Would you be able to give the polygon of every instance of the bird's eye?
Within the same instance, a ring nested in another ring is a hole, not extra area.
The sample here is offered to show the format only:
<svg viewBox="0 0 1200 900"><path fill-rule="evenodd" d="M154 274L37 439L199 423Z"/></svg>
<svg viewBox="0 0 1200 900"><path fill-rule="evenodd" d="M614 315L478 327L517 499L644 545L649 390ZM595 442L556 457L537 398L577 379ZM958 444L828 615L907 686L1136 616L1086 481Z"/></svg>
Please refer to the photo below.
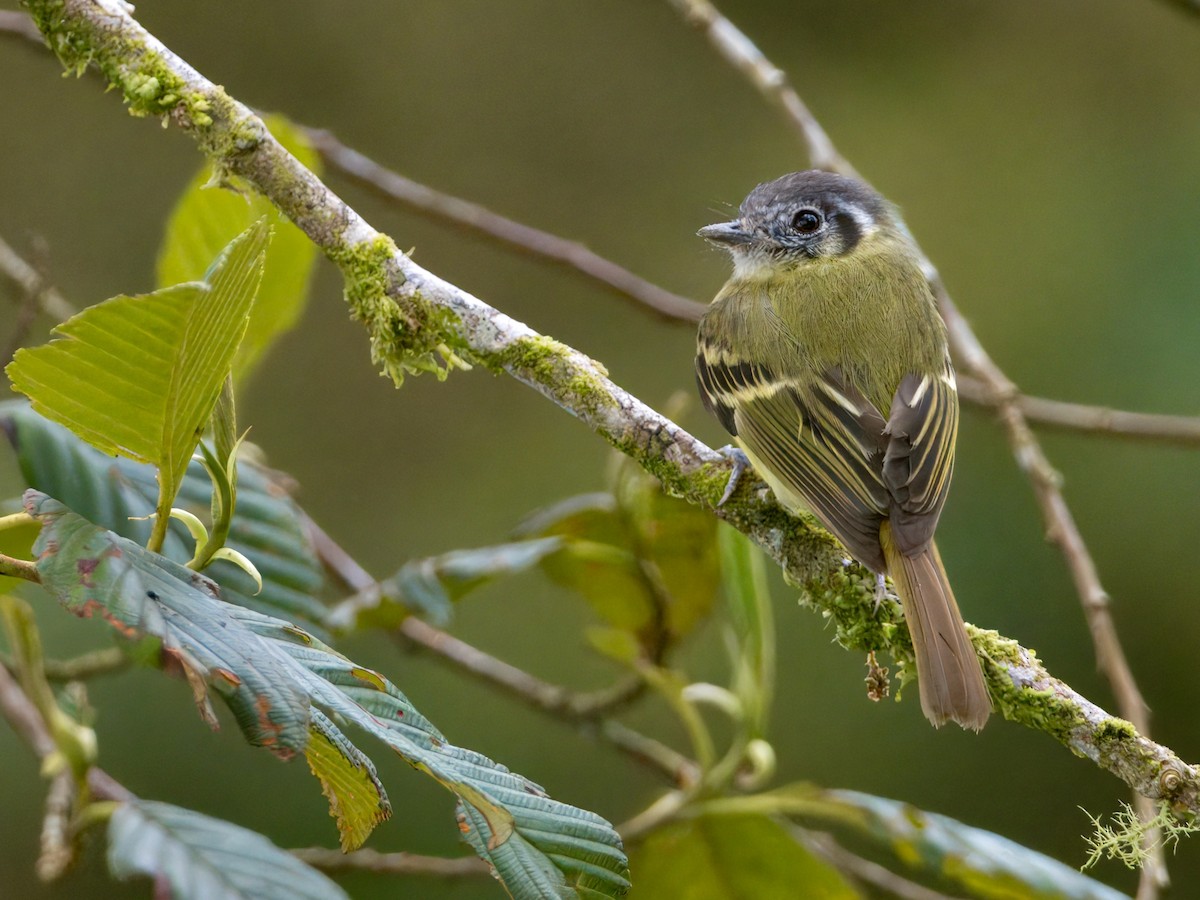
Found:
<svg viewBox="0 0 1200 900"><path fill-rule="evenodd" d="M791 222L792 229L801 234L812 234L819 230L822 224L822 216L816 211L808 208L797 211L793 216Z"/></svg>

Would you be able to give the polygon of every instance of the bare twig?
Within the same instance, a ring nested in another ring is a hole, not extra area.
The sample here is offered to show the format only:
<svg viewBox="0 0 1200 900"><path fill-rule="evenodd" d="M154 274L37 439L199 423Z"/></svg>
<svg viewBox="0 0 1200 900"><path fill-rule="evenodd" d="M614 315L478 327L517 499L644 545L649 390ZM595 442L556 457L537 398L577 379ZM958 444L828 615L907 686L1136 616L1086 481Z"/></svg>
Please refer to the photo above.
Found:
<svg viewBox="0 0 1200 900"><path fill-rule="evenodd" d="M312 847L292 849L291 853L306 864L327 872L362 871L378 874L427 876L441 878L489 876L489 868L483 860L477 857L445 858L401 852L384 853L368 848L345 853L338 849Z"/></svg>
<svg viewBox="0 0 1200 900"><path fill-rule="evenodd" d="M26 294L35 298L40 308L48 315L59 321L65 320L74 314L75 308L51 285L47 284L42 275L19 255L7 242L0 238L0 273L4 274ZM23 19L28 20L24 14L11 14ZM0 31L6 30L4 23L0 21Z"/></svg>
<svg viewBox="0 0 1200 900"><path fill-rule="evenodd" d="M1200 417L1142 413L1061 401L1017 393L1012 394L1012 399L1026 420L1055 428L1138 440L1194 446L1200 444ZM961 398L982 406L995 407L997 402L993 392L984 381L974 377L960 374L957 379Z"/></svg>
<svg viewBox="0 0 1200 900"><path fill-rule="evenodd" d="M599 723L598 730L605 740L621 749L627 754L666 774L677 787L689 789L699 781L701 773L697 763L666 745L626 726L614 719L606 719Z"/></svg>
<svg viewBox="0 0 1200 900"><path fill-rule="evenodd" d="M57 748L53 738L37 707L10 673L6 665L0 665L0 709L14 731L33 751L39 759L43 759L55 752Z"/></svg>
<svg viewBox="0 0 1200 900"><path fill-rule="evenodd" d="M863 624L877 619L866 572L845 566L842 549L824 532L784 512L757 479L745 478L728 502L717 508L729 473L728 460L609 380L602 366L583 354L538 333L414 263L280 146L252 112L204 77L141 27L121 0L28 0L29 6L61 59L72 69L94 62L137 113L166 117L195 139L221 169L240 178L270 199L342 269L352 310L369 332L374 359L393 377L435 365L438 357L451 365L464 354L539 391L658 477L668 491L711 510L763 546L817 604L844 617L859 609ZM975 631L973 637L981 651L994 661L988 667L989 686L1006 717L1047 733L1106 768L1143 793L1173 803L1177 809L1200 811L1200 772L1067 688L1060 692L1040 690L1023 678L1018 652L993 633ZM886 637L871 629L872 649L887 649L904 657L906 629L898 627Z"/></svg>
<svg viewBox="0 0 1200 900"><path fill-rule="evenodd" d="M40 761L58 751L55 742L35 703L29 698L5 666L0 665L0 712L23 742L29 746ZM125 801L135 798L133 794L100 769L93 767L88 770L88 789L93 798L106 800Z"/></svg>
<svg viewBox="0 0 1200 900"><path fill-rule="evenodd" d="M753 42L707 0L668 0L688 22L702 31L716 50L737 69L766 97L781 108L805 145L812 167L854 175L854 168L837 150L828 135L791 86L785 73L769 61Z"/></svg>
<svg viewBox="0 0 1200 900"><path fill-rule="evenodd" d="M1031 482L1046 524L1047 537L1061 549L1076 586L1092 635L1098 666L1111 683L1121 714L1144 734L1148 734L1148 711L1123 652L1110 614L1109 597L1100 584L1097 570L1061 492L1058 477L1024 418L1015 386L994 363L952 301L932 262L922 254L922 262L947 324L951 348L965 368L983 384L1005 428L1018 463ZM838 154L827 134L799 99L789 101L794 94L782 72L769 62L752 42L708 0L669 0L689 21L700 26L723 57L752 81L762 94L780 105L808 147L812 166L855 176L853 168ZM1143 885L1149 880L1166 885L1167 879L1161 851L1155 851L1143 874ZM1135 798L1142 813L1149 809L1144 798Z"/></svg>
<svg viewBox="0 0 1200 900"><path fill-rule="evenodd" d="M1060 488L1060 477L1048 460L1020 410L1014 386L987 355L939 282L939 297L951 339L966 355L973 371L994 394L997 413L1007 432L1018 464L1029 479L1042 512L1047 538L1058 546L1068 565L1089 626L1098 666L1111 685L1120 713L1143 735L1149 735L1149 711L1124 654L1111 614L1110 598L1100 582L1098 573ZM1154 900L1169 881L1159 828L1149 830L1143 842L1149 854L1139 876L1138 900ZM1133 805L1144 822L1154 819L1157 809L1147 797L1134 793Z"/></svg>
<svg viewBox="0 0 1200 900"><path fill-rule="evenodd" d="M46 677L50 680L58 682L81 681L99 676L119 673L131 667L132 659L119 647L110 647L96 650L65 660L46 659L43 666Z"/></svg>
<svg viewBox="0 0 1200 900"><path fill-rule="evenodd" d="M297 510L301 526L307 535L324 567L333 574L348 588L356 593L365 592L377 586L376 579L363 567L314 520L304 510Z"/></svg>
<svg viewBox="0 0 1200 900"><path fill-rule="evenodd" d="M456 668L502 689L526 703L544 712L570 720L595 719L631 702L644 693L645 685L641 678L631 677L605 689L586 693L580 693L542 680L449 634L413 616L408 616L400 626L398 631L411 645L419 647L453 663Z"/></svg>
<svg viewBox="0 0 1200 900"><path fill-rule="evenodd" d="M82 681L99 676L118 673L132 666L132 660L118 646L92 651L67 660L46 659L43 663L43 671L48 680L58 682ZM0 664L12 667L13 661L9 654L0 653Z"/></svg>
<svg viewBox="0 0 1200 900"><path fill-rule="evenodd" d="M475 203L440 192L388 169L343 144L328 131L307 128L306 135L329 165L379 194L435 219L451 223L487 237L517 251L531 254L578 271L608 287L618 295L635 301L666 320L697 321L705 307L697 302L665 290L590 250L584 245L505 217Z"/></svg>

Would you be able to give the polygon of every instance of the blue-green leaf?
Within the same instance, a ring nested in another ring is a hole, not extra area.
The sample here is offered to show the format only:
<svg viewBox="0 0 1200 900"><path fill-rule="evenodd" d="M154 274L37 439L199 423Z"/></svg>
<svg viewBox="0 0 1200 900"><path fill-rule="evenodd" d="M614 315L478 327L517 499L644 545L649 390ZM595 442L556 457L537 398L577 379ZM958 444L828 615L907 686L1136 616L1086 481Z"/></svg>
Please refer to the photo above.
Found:
<svg viewBox="0 0 1200 900"><path fill-rule="evenodd" d="M108 824L108 865L113 875L124 880L141 874L169 885L172 900L349 900L339 886L256 832L237 825L165 803L137 800L121 804L114 812Z"/></svg>

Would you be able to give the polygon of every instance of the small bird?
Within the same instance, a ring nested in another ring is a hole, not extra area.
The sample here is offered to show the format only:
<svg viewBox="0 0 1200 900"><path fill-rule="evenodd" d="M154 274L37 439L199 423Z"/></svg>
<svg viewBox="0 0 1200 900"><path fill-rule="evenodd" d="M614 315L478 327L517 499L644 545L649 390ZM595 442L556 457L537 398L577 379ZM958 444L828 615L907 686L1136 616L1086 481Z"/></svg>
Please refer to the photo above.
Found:
<svg viewBox="0 0 1200 900"><path fill-rule="evenodd" d="M810 511L881 581L890 574L912 635L922 710L935 727L950 721L978 732L992 712L987 687L933 539L951 480L959 409L945 328L910 236L892 206L864 182L822 171L804 171L757 186L742 203L737 220L703 227L698 235L730 252L734 273L704 313L699 327L696 369L702 401L732 435L785 508Z"/></svg>

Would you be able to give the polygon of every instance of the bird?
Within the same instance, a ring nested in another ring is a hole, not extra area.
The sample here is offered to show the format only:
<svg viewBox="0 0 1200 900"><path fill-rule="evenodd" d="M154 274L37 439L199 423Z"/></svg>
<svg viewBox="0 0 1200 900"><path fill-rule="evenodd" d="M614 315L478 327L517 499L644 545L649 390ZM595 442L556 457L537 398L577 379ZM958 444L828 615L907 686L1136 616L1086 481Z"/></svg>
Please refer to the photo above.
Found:
<svg viewBox="0 0 1200 900"><path fill-rule="evenodd" d="M959 406L946 332L915 244L896 209L863 180L812 169L789 174L757 186L742 203L737 219L700 228L698 235L731 254L733 273L702 315L697 336L696 375L702 402L732 436L783 506L794 512L811 512L883 586L890 575L911 635L922 711L935 727L953 721L967 730L982 730L992 710L987 686L933 538L952 478Z"/></svg>

